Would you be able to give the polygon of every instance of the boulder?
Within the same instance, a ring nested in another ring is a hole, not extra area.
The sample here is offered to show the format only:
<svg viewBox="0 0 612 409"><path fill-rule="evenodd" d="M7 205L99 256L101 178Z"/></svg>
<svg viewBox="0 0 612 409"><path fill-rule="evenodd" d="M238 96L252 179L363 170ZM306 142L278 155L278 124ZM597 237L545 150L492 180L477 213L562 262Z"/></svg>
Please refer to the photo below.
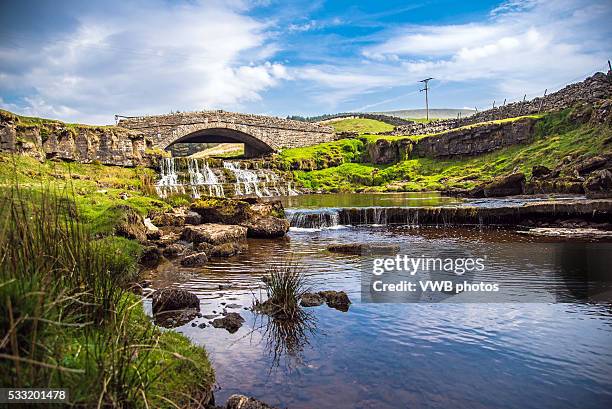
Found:
<svg viewBox="0 0 612 409"><path fill-rule="evenodd" d="M154 319L154 323L159 326L166 328L175 328L184 325L189 322L197 318L199 313L197 309L191 308L178 311L173 311L163 312L155 314Z"/></svg>
<svg viewBox="0 0 612 409"><path fill-rule="evenodd" d="M241 225L247 228L247 236L255 238L271 238L282 237L288 232L290 225L289 221L284 218L280 218L272 216L264 216L262 217L258 217L243 223Z"/></svg>
<svg viewBox="0 0 612 409"><path fill-rule="evenodd" d="M154 292L152 296L152 305L153 313L156 314L163 312L184 310L190 308L199 311L200 305L198 297L194 294L182 289L174 288L165 288Z"/></svg>
<svg viewBox="0 0 612 409"><path fill-rule="evenodd" d="M584 183L583 185L588 198L601 198L612 197L612 172L607 169L603 169L591 173Z"/></svg>
<svg viewBox="0 0 612 409"><path fill-rule="evenodd" d="M199 252L187 255L181 260L181 265L188 267L199 267L205 265L208 260L208 255L204 252Z"/></svg>
<svg viewBox="0 0 612 409"><path fill-rule="evenodd" d="M329 290L325 291L320 291L318 294L325 299L326 302L329 307L334 308L340 311L347 312L351 303L351 302L347 294L343 291L338 291Z"/></svg>
<svg viewBox="0 0 612 409"><path fill-rule="evenodd" d="M306 307L311 307L318 306L322 305L325 301L324 297L317 293L304 293L301 298L300 303L301 306Z"/></svg>
<svg viewBox="0 0 612 409"><path fill-rule="evenodd" d="M153 268L160 264L163 259L161 250L156 246L149 246L144 249L142 254L140 258L140 264L144 266L144 267Z"/></svg>
<svg viewBox="0 0 612 409"><path fill-rule="evenodd" d="M150 218L145 218L143 222L145 226L147 239L152 240L158 240L161 238L162 234L161 230L156 226L152 223Z"/></svg>
<svg viewBox="0 0 612 409"><path fill-rule="evenodd" d="M532 171L531 176L532 174L532 179L537 179L547 177L552 171L548 167L540 165L537 165L532 167Z"/></svg>
<svg viewBox="0 0 612 409"><path fill-rule="evenodd" d="M115 228L115 234L130 239L134 239L142 242L146 241L146 230L142 216L129 206L125 205L118 205L108 210L111 212L117 212L121 214Z"/></svg>
<svg viewBox="0 0 612 409"><path fill-rule="evenodd" d="M152 223L157 226L171 226L180 227L185 224L185 214L178 209L171 212L167 212L156 214L152 217Z"/></svg>
<svg viewBox="0 0 612 409"><path fill-rule="evenodd" d="M175 258L176 258L185 252L187 248L186 247L185 245L178 243L174 243L167 245L162 251L163 256L170 259Z"/></svg>
<svg viewBox="0 0 612 409"><path fill-rule="evenodd" d="M487 197L496 197L518 195L523 194L525 183L525 174L518 172L509 175L501 176L484 185L484 195Z"/></svg>
<svg viewBox="0 0 612 409"><path fill-rule="evenodd" d="M350 254L389 254L393 255L399 253L400 247L398 244L384 243L337 243L335 244L328 245L327 250L331 252Z"/></svg>
<svg viewBox="0 0 612 409"><path fill-rule="evenodd" d="M207 223L238 224L248 219L250 206L247 202L239 200L223 198L211 198L204 200L196 200L191 206L191 210L199 214L202 218L201 223Z"/></svg>
<svg viewBox="0 0 612 409"><path fill-rule="evenodd" d="M240 314L231 312L233 313L228 313L224 317L216 319L212 321L212 326L216 328L222 328L226 329L230 333L235 333L242 325L244 321Z"/></svg>
<svg viewBox="0 0 612 409"><path fill-rule="evenodd" d="M226 403L226 409L278 409L268 405L263 402L251 397L247 397L243 395L234 394L229 397Z"/></svg>
<svg viewBox="0 0 612 409"><path fill-rule="evenodd" d="M196 225L198 225L202 223L202 217L196 212L192 211L188 211L185 215L184 220L185 224Z"/></svg>
<svg viewBox="0 0 612 409"><path fill-rule="evenodd" d="M595 156L580 162L575 168L576 172L580 175L586 175L607 165L609 158L605 156Z"/></svg>
<svg viewBox="0 0 612 409"><path fill-rule="evenodd" d="M247 233L247 228L242 226L234 225L210 224L202 224L204 225L192 226L186 226L182 233L182 239L196 244L201 243L208 243L214 245L245 240Z"/></svg>

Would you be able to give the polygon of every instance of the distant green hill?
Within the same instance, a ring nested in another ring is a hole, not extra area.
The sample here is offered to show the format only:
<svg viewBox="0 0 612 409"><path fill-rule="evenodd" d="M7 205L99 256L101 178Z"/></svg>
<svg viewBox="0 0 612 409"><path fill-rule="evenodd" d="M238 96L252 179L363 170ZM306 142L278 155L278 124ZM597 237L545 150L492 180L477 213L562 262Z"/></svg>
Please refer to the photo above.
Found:
<svg viewBox="0 0 612 409"><path fill-rule="evenodd" d="M457 118L458 113L461 113L462 117L468 116L477 112L471 109L429 109L429 117L432 118L440 119ZM426 109L408 109L406 110L396 110L392 111L376 112L377 114L381 114L403 118L411 118L418 119L426 117Z"/></svg>

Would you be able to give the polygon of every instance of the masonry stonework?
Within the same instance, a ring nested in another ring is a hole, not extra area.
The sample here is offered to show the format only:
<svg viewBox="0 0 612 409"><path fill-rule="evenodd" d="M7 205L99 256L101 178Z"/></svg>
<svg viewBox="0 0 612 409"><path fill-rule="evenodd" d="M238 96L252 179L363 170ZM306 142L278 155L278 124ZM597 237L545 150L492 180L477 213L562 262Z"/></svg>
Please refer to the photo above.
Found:
<svg viewBox="0 0 612 409"><path fill-rule="evenodd" d="M219 111L202 111L196 112L128 118L120 120L119 126L141 132L147 136L156 148L165 149L174 143L181 142L233 142L245 144L245 152L249 157L249 150L254 155L276 151L286 148L302 147L334 140L334 131L332 127L322 125L266 116Z"/></svg>

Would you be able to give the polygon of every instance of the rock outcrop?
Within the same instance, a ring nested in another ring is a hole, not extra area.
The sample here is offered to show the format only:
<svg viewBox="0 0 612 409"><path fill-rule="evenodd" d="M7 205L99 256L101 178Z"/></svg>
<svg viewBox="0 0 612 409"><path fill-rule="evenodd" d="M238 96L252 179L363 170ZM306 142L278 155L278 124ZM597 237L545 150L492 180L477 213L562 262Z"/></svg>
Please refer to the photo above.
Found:
<svg viewBox="0 0 612 409"><path fill-rule="evenodd" d="M165 288L160 290L155 291L152 296L152 309L154 314L165 312L177 311L187 309L194 309L199 311L200 305L198 297L194 294L182 289L174 288Z"/></svg>
<svg viewBox="0 0 612 409"><path fill-rule="evenodd" d="M161 153L151 149L151 140L146 138L143 133L115 126L95 126L66 124L58 121L44 120L37 122L29 122L15 115L2 110L0 114L0 152L6 152L17 153L32 156L40 160L47 159L56 159L86 163L98 162L103 164L124 166L151 165L157 161Z"/></svg>
<svg viewBox="0 0 612 409"><path fill-rule="evenodd" d="M526 177L523 173L518 172L512 174L501 176L488 183L484 184L483 191L485 197L499 197L516 195L520 195L524 193Z"/></svg>

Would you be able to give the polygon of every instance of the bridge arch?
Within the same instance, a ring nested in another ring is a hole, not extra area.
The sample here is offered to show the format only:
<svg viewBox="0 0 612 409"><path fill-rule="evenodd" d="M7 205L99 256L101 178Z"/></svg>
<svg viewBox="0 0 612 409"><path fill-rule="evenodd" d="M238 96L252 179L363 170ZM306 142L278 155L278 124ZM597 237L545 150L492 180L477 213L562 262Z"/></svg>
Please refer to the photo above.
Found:
<svg viewBox="0 0 612 409"><path fill-rule="evenodd" d="M166 149L177 143L240 143L244 144L244 156L248 158L261 156L275 151L275 149L267 143L265 135L254 135L249 131L248 127L232 124L225 124L214 123L210 124L199 124L179 126L167 137L159 144L160 148Z"/></svg>

